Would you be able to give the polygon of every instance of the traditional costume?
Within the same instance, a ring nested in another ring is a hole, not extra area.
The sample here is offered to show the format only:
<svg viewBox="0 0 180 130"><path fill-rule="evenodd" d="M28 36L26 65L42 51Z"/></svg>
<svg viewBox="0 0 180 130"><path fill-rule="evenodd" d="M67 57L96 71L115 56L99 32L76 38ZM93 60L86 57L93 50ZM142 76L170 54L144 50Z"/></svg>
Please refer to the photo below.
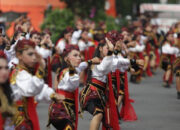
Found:
<svg viewBox="0 0 180 130"><path fill-rule="evenodd" d="M48 127L51 123L56 129L61 130L70 130L74 129L77 130L78 116L78 90L79 82L80 78L79 75L83 70L87 68L88 64L87 62L83 62L76 68L68 67L59 71L57 78L58 82L58 85L56 91L58 94L64 96L64 97L65 98L60 101L56 102L52 102L52 103L49 108L49 122ZM65 52L68 53L71 51L69 49L69 52Z"/></svg>
<svg viewBox="0 0 180 130"><path fill-rule="evenodd" d="M108 55L110 56L105 57L100 64L96 65L92 65L91 70L92 71L91 80L87 85L81 92L80 97L80 103L82 111L87 111L94 116L99 113L103 113L104 117L103 124L104 122L104 127L108 127L107 124L109 125L111 124L108 124L106 116L106 108L105 110L107 99L106 93L107 87L107 74L112 71L112 66L118 68L117 66L123 66L121 65L128 66L130 62L129 61L128 59L118 58L115 60L112 55ZM113 120L116 122L116 126L110 126L114 128L114 127L119 128L118 119L118 117L116 115L116 119L117 120ZM112 100L113 101L109 104L112 104L114 109L114 106L116 110L115 100ZM114 91L109 91L111 92L112 99L114 97L113 92ZM109 88L112 90L112 86ZM115 114L118 115L117 114L115 110ZM113 66L112 64L113 61ZM113 115L112 112L111 114Z"/></svg>
<svg viewBox="0 0 180 130"><path fill-rule="evenodd" d="M161 67L165 72L169 70L171 70L171 74L169 75L171 75L169 79L165 79L166 75L166 72L164 75L164 79L163 77L165 84L166 82L166 87L168 87L172 82L172 68L174 57L174 55L179 53L179 49L178 48L173 46L170 42L166 41L165 42L162 47L161 63Z"/></svg>
<svg viewBox="0 0 180 130"><path fill-rule="evenodd" d="M44 69L43 69L39 66L37 70L28 68L19 64L18 64L14 70L12 72L10 76L10 82L12 90L13 90L14 100L16 103L15 107L16 105L17 112L14 117L14 121L15 129L18 130L24 129L29 130L40 130L38 118L36 111L35 103L34 100L34 96L37 96L36 101L44 100L45 101L49 101L51 100L50 95L51 97L54 93L54 92L48 85L44 84L44 79L43 81L44 73ZM16 51L23 51L23 50L28 48L29 47L35 48L35 44L32 42L28 40L19 40L16 46Z"/></svg>
<svg viewBox="0 0 180 130"><path fill-rule="evenodd" d="M16 110L13 106L12 95L12 91L10 87L8 79L6 79L8 80L4 83L0 85L0 96L1 94L0 99L0 130L9 129L14 129L14 127L12 123L12 118L16 112ZM6 60L7 60L7 58L4 52L2 51L0 51L0 58L2 58Z"/></svg>
<svg viewBox="0 0 180 130"><path fill-rule="evenodd" d="M128 48L129 52L129 54L130 58L135 59L140 59L144 60L144 55L143 57L144 53L143 53L145 49L145 45L140 43L139 41L136 41L136 45L133 47ZM139 70L135 70L137 71L131 73L130 81L134 83L140 83L141 81L142 74L142 70L140 68Z"/></svg>

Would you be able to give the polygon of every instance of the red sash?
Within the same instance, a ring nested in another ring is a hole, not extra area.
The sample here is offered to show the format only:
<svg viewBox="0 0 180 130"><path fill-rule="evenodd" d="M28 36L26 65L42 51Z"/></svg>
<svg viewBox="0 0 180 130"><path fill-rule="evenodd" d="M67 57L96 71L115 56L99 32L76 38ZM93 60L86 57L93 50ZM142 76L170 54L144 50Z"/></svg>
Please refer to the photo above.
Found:
<svg viewBox="0 0 180 130"><path fill-rule="evenodd" d="M136 112L135 111L132 105L131 106L131 102L135 102L133 100L129 98L128 82L127 73L127 72L125 72L125 85L124 92L125 90L124 99L124 103L121 110L120 114L123 120L126 121L133 121L137 120Z"/></svg>
<svg viewBox="0 0 180 130"><path fill-rule="evenodd" d="M118 119L117 109L116 107L114 94L112 86L112 79L111 79L112 77L110 73L108 74L109 88L109 98L107 104L108 106L109 104L109 110L110 124L109 124L113 129L114 130L120 130L120 127ZM105 130L105 126L103 126L103 130ZM107 114L107 110L106 109L105 114ZM108 124L107 120L106 118L106 121Z"/></svg>
<svg viewBox="0 0 180 130"><path fill-rule="evenodd" d="M39 121L38 116L36 110L36 106L34 100L34 98L32 97L28 97L27 100L27 109L28 115L33 125L33 129L36 130L40 130Z"/></svg>
<svg viewBox="0 0 180 130"><path fill-rule="evenodd" d="M56 92L61 95L65 96L65 98L69 98L74 100L75 97L74 92L70 92L58 89L57 88Z"/></svg>
<svg viewBox="0 0 180 130"><path fill-rule="evenodd" d="M3 130L3 119L1 115L1 112L0 114L0 130Z"/></svg>

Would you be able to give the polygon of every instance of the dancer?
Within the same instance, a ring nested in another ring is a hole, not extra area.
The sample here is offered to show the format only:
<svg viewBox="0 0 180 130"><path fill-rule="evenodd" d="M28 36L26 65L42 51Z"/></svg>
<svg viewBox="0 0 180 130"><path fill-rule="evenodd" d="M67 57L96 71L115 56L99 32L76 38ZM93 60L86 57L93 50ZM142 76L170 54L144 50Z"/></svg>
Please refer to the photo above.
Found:
<svg viewBox="0 0 180 130"><path fill-rule="evenodd" d="M58 102L54 102L50 105L49 110L49 122L48 127L51 123L56 129L60 130L67 129L75 129L77 130L78 110L78 91L77 89L79 85L80 76L79 75L82 71L88 67L88 63L86 62L81 62L80 53L80 52L77 46L73 45L68 45L64 50L63 54L63 58L62 65L56 77L55 81L55 85L56 91L62 99ZM91 59L92 63L96 63L95 62L96 59Z"/></svg>
<svg viewBox="0 0 180 130"><path fill-rule="evenodd" d="M16 110L13 106L13 102L12 91L10 87L8 79L9 75L9 72L7 58L4 52L2 51L0 51L0 96L1 94L0 99L0 130L7 129L14 129L14 126L10 123L12 123L12 118L16 112Z"/></svg>
<svg viewBox="0 0 180 130"><path fill-rule="evenodd" d="M36 101L44 100L45 101L49 101L52 99L58 99L58 95L56 95L52 89L47 86L49 85L44 84L44 79L43 81L44 73L44 69L45 65L43 60L40 55L38 55L35 49L35 43L29 40L23 39L25 40L19 40L15 48L16 55L19 61L19 63L16 67L11 73L10 80L11 87L13 91L14 100L16 105L17 112L14 117L14 121L15 129L18 130L26 129L27 130L39 130L40 128L35 106L34 97L35 96L37 96ZM36 63L40 65L37 67Z"/></svg>

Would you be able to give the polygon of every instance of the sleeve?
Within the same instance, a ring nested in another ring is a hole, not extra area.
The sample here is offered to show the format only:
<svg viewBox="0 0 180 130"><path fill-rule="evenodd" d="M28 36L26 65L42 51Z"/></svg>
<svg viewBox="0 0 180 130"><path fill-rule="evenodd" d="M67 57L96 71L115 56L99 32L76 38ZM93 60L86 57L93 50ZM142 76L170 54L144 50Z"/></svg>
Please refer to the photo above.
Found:
<svg viewBox="0 0 180 130"><path fill-rule="evenodd" d="M37 52L45 59L49 57L50 55L51 57L52 51L51 50L40 47L41 48L37 49Z"/></svg>
<svg viewBox="0 0 180 130"><path fill-rule="evenodd" d="M112 64L111 66L111 64L113 60L113 56L107 56L103 58L102 62L98 65L97 64L97 69L99 72L103 72L108 70L111 69ZM110 67L110 68L109 69L109 67Z"/></svg>
<svg viewBox="0 0 180 130"><path fill-rule="evenodd" d="M42 91L35 97L36 101L41 102L50 102L51 100L50 96L54 93L55 93L53 89L51 88L46 84L44 84Z"/></svg>
<svg viewBox="0 0 180 130"><path fill-rule="evenodd" d="M78 46L80 51L84 51L86 48L84 47L86 47L84 42L80 40L78 43Z"/></svg>
<svg viewBox="0 0 180 130"><path fill-rule="evenodd" d="M79 85L79 75L77 74L70 75L69 72L66 72L63 78L58 84L58 89L61 89L66 91L73 92Z"/></svg>
<svg viewBox="0 0 180 130"><path fill-rule="evenodd" d="M19 72L16 78L16 82L12 87L13 93L15 97L19 97L21 98L23 96L28 97L35 96L40 93L43 88L44 84L44 83L43 79L41 79L35 76L33 76L27 72L26 71L23 71Z"/></svg>
<svg viewBox="0 0 180 130"><path fill-rule="evenodd" d="M65 48L65 41L64 40L60 40L57 45L56 47L60 49L60 54L62 54Z"/></svg>
<svg viewBox="0 0 180 130"><path fill-rule="evenodd" d="M7 56L9 62L14 56L15 58L15 50L14 49L16 44L17 43L13 44L9 50L7 50L5 49L4 51Z"/></svg>
<svg viewBox="0 0 180 130"><path fill-rule="evenodd" d="M118 59L117 68L120 69L121 67L124 68L128 68L130 64L130 60L128 58L124 58L119 56Z"/></svg>
<svg viewBox="0 0 180 130"><path fill-rule="evenodd" d="M72 44L77 44L77 42L81 35L82 30L77 30L79 31L74 31L72 35Z"/></svg>
<svg viewBox="0 0 180 130"><path fill-rule="evenodd" d="M77 74L75 74L72 76L69 75L69 80L68 80L71 87L78 87L79 85L79 75Z"/></svg>
<svg viewBox="0 0 180 130"><path fill-rule="evenodd" d="M79 74L80 73L88 67L88 63L86 62L81 62L77 68L76 69L77 73Z"/></svg>
<svg viewBox="0 0 180 130"><path fill-rule="evenodd" d="M168 44L166 44L162 46L162 53L167 54L177 54L179 51L179 49L175 47L172 47Z"/></svg>
<svg viewBox="0 0 180 130"><path fill-rule="evenodd" d="M129 48L129 51L134 52L142 52L145 48L145 46L143 45L137 45L133 48Z"/></svg>

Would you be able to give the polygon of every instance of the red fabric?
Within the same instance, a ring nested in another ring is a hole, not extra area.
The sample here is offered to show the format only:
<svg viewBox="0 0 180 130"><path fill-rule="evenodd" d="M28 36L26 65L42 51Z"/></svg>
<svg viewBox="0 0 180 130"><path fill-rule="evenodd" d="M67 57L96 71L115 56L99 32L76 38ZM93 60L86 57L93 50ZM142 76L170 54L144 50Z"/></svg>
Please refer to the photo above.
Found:
<svg viewBox="0 0 180 130"><path fill-rule="evenodd" d="M120 71L118 70L116 70L116 76L117 86L117 90L119 94L120 86Z"/></svg>
<svg viewBox="0 0 180 130"><path fill-rule="evenodd" d="M110 116L109 114L110 120L110 125L113 129L114 130L120 130L120 128L118 118L117 110L115 102L115 99L113 91L112 84L111 74L108 74L109 88L109 104L110 108L109 106L110 110Z"/></svg>
<svg viewBox="0 0 180 130"><path fill-rule="evenodd" d="M88 58L89 53L88 50L85 50L84 53L84 59L85 61L89 60L89 56Z"/></svg>
<svg viewBox="0 0 180 130"><path fill-rule="evenodd" d="M149 62L146 70L147 75L150 77L152 76L152 73L150 69L150 64Z"/></svg>
<svg viewBox="0 0 180 130"><path fill-rule="evenodd" d="M72 93L61 90L57 90L59 89L55 90L59 93L64 94L68 96L73 97L75 100L75 112L76 116L75 125L75 130L79 129L78 128L78 114L79 110L78 107L79 106L78 103L79 96L78 98L79 94L79 90L78 87L75 91L75 92L72 96ZM63 71L61 71L59 77L60 79L61 75L62 77ZM75 95L74 96L74 94L75 94Z"/></svg>
<svg viewBox="0 0 180 130"><path fill-rule="evenodd" d="M95 47L94 46L90 46L87 51L86 49L84 52L85 61L86 61L93 58L93 55L95 51Z"/></svg>
<svg viewBox="0 0 180 130"><path fill-rule="evenodd" d="M99 85L104 87L106 84L102 82L101 81L94 78L93 78L90 80L94 83L100 84Z"/></svg>
<svg viewBox="0 0 180 130"><path fill-rule="evenodd" d="M144 60L144 57L142 52L140 52L139 54L138 52L139 58Z"/></svg>
<svg viewBox="0 0 180 130"><path fill-rule="evenodd" d="M131 102L133 102L135 101L129 98L128 82L127 75L127 71L125 74L125 90L124 88L125 93L124 97L124 101L120 114L123 120L126 121L133 121L137 120L137 116L135 111L132 105L131 106Z"/></svg>
<svg viewBox="0 0 180 130"><path fill-rule="evenodd" d="M79 89L77 88L75 91L75 112L76 116L75 125L75 130L78 130L78 109L79 111L78 107L79 106L78 103L79 96L78 98L79 93Z"/></svg>
<svg viewBox="0 0 180 130"><path fill-rule="evenodd" d="M147 55L149 56L151 48L150 43L147 43L146 48Z"/></svg>
<svg viewBox="0 0 180 130"><path fill-rule="evenodd" d="M150 64L149 62L146 70L147 75L151 77L152 75L152 73L150 69ZM151 48L150 43L148 43L147 42L146 51L146 52L149 57Z"/></svg>
<svg viewBox="0 0 180 130"><path fill-rule="evenodd" d="M95 51L95 47L94 46L90 46L92 47L89 47L89 59L92 59L93 57L93 55Z"/></svg>
<svg viewBox="0 0 180 130"><path fill-rule="evenodd" d="M0 112L0 130L3 130L3 120Z"/></svg>
<svg viewBox="0 0 180 130"><path fill-rule="evenodd" d="M48 65L47 66L48 70L48 74L47 78L49 78L47 80L49 88L50 87L52 87L52 76L51 69L52 71L51 66L51 64L50 57L48 57L48 62L47 60Z"/></svg>
<svg viewBox="0 0 180 130"><path fill-rule="evenodd" d="M156 61L156 67L158 67L160 62L160 56L158 50L158 48L155 49Z"/></svg>
<svg viewBox="0 0 180 130"><path fill-rule="evenodd" d="M98 41L94 41L94 45L97 47L99 43Z"/></svg>
<svg viewBox="0 0 180 130"><path fill-rule="evenodd" d="M28 115L30 119L32 122L33 126L33 130L40 130L39 122L38 117L36 110L36 107L34 102L34 98L33 97L29 97L28 99L27 97L27 109Z"/></svg>
<svg viewBox="0 0 180 130"><path fill-rule="evenodd" d="M74 99L75 97L73 92L64 91L64 90L57 89L56 92L61 95L65 96L67 98Z"/></svg>
<svg viewBox="0 0 180 130"><path fill-rule="evenodd" d="M173 73L171 72L169 80L169 84L172 84L173 80Z"/></svg>

